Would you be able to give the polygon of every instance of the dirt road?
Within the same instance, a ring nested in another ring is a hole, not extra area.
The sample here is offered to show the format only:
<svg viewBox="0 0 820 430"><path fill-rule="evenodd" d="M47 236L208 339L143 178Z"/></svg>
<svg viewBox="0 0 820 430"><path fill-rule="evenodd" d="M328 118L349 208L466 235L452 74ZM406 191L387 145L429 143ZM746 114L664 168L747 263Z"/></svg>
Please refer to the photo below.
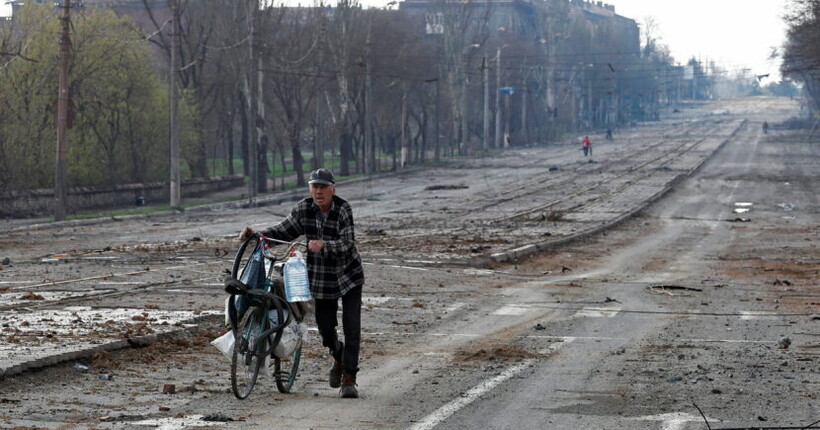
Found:
<svg viewBox="0 0 820 430"><path fill-rule="evenodd" d="M283 428L612 428L681 429L710 428L803 427L819 420L820 314L817 181L820 150L801 133L774 128L765 136L759 128L764 118L772 125L798 113L789 100L747 99L692 107L663 121L618 131L610 144L593 135L594 158L584 158L575 142L505 152L491 158L464 160L456 165L340 184L339 193L353 203L368 279L365 294L363 358L359 380L360 400L343 400L326 384L328 359L313 331L293 395L278 394L270 378L263 378L249 400L239 402L228 392L228 362L207 343L222 330L220 272L231 264L235 235L243 225L265 226L285 215L299 194L271 196L257 209L240 209L226 205L154 217L31 226L21 222L2 221L0 282L4 377L0 392L0 421L3 427L67 428L236 427ZM162 393L167 384L175 385L175 394Z"/></svg>

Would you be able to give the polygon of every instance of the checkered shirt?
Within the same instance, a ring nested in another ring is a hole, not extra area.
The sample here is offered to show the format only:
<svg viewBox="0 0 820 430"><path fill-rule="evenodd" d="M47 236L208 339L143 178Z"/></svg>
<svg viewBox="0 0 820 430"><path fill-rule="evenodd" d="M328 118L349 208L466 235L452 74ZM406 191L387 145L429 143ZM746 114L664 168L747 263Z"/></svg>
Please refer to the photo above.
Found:
<svg viewBox="0 0 820 430"><path fill-rule="evenodd" d="M328 217L322 217L320 209L310 197L297 203L289 216L278 224L261 232L263 235L281 240L292 241L303 235L307 240L322 240L325 244L319 253L307 252L307 263L310 287L315 299L337 299L353 288L364 284L364 274L361 259L355 243L352 209L347 201L334 195Z"/></svg>

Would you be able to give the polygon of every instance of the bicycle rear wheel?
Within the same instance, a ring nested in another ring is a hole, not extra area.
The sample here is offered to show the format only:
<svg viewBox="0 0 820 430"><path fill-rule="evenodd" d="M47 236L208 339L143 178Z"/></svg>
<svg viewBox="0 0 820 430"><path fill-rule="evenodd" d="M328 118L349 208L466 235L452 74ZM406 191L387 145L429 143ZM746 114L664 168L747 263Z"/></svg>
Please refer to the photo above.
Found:
<svg viewBox="0 0 820 430"><path fill-rule="evenodd" d="M248 397L253 389L258 377L260 369L265 361L265 353L267 349L267 340L259 337L266 328L267 317L261 308L253 306L247 310L237 328L231 365L231 384L234 395L239 399L244 399Z"/></svg>
<svg viewBox="0 0 820 430"><path fill-rule="evenodd" d="M284 358L274 357L274 373L277 389L282 393L290 393L293 385L295 381L301 356L302 341L300 340L298 345L290 355Z"/></svg>

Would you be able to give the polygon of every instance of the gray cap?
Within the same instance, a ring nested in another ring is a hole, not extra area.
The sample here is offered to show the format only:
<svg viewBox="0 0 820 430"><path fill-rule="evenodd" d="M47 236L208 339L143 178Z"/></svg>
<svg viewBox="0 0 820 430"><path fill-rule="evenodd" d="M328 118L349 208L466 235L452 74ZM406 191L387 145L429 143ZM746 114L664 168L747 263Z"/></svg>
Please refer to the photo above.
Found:
<svg viewBox="0 0 820 430"><path fill-rule="evenodd" d="M324 168L320 168L311 172L310 175L309 184L335 185L335 181L333 173L328 169Z"/></svg>

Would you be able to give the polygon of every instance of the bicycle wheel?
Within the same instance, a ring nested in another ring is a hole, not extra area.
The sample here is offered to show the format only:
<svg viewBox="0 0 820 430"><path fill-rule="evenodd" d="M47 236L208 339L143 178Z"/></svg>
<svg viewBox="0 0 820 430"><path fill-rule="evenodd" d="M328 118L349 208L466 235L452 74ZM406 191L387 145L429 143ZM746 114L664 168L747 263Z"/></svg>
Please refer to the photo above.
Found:
<svg viewBox="0 0 820 430"><path fill-rule="evenodd" d="M248 397L253 389L259 374L260 369L265 361L265 352L267 348L267 339L260 339L260 335L266 328L267 317L261 308L253 306L246 311L235 333L235 341L231 364L231 384L234 395L239 399L244 399Z"/></svg>
<svg viewBox="0 0 820 430"><path fill-rule="evenodd" d="M254 235L245 240L240 247L235 257L231 272L231 276L234 278L239 279L242 271L244 270L250 260L255 249L260 240L258 236Z"/></svg>
<svg viewBox="0 0 820 430"><path fill-rule="evenodd" d="M295 381L301 356L302 341L300 340L298 345L290 355L284 358L274 357L274 373L277 389L282 393L290 393L292 387Z"/></svg>

